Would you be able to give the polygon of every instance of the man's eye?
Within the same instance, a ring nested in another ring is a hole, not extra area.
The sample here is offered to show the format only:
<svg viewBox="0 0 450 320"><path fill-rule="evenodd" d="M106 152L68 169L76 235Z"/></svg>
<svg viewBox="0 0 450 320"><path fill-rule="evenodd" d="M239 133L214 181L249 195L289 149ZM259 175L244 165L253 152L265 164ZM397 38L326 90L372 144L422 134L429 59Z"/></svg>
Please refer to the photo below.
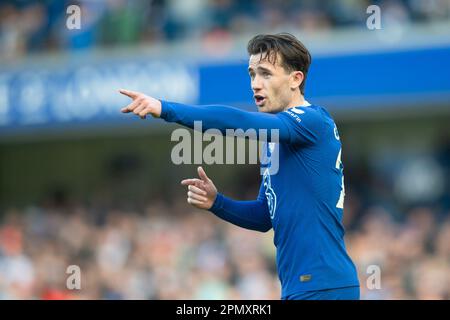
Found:
<svg viewBox="0 0 450 320"><path fill-rule="evenodd" d="M262 75L265 79L266 78L270 76L270 73L268 72L263 72Z"/></svg>

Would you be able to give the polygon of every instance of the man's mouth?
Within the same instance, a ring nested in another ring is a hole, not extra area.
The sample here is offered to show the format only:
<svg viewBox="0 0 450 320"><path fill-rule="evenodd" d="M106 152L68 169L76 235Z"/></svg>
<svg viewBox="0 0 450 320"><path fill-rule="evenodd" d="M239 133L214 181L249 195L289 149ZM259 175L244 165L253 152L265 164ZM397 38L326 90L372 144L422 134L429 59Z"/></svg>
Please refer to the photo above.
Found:
<svg viewBox="0 0 450 320"><path fill-rule="evenodd" d="M255 104L258 106L262 106L265 103L266 99L264 96L260 95L254 95Z"/></svg>

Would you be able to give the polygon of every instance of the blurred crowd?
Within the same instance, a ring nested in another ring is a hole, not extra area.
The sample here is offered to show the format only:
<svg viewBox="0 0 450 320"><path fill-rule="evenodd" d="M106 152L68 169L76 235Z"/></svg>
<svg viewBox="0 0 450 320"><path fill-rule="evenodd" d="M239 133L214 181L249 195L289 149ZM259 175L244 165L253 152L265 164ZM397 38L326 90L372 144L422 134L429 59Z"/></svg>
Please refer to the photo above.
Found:
<svg viewBox="0 0 450 320"><path fill-rule="evenodd" d="M207 47L219 46L221 50L226 50L229 44L235 36L244 33L254 33L266 30L271 32L296 30L305 33L312 33L347 26L366 28L367 7L372 4L380 6L384 23L406 24L450 20L450 0L432 0L428 1L410 0L333 0L322 1L302 0L249 0L245 1L231 0L87 0L70 1L50 0L5 0L0 2L0 57L18 57L31 52L64 50L76 51L102 47L133 46L197 39ZM81 29L69 30L66 25L67 19L76 11L67 10L68 6L76 4L81 10Z"/></svg>
<svg viewBox="0 0 450 320"><path fill-rule="evenodd" d="M260 234L226 225L210 214L192 209L180 201L179 209L160 204L154 204L141 213L109 210L102 212L93 212L84 207L62 208L30 208L24 212L11 211L6 214L0 228L0 299L243 299L279 299L280 290L275 271L273 246L270 234ZM67 268L71 265L79 266L81 273L81 290L68 290L66 286L68 277Z"/></svg>
<svg viewBox="0 0 450 320"><path fill-rule="evenodd" d="M77 205L67 206L44 205L19 211L11 209L3 214L0 226L0 299L280 299L280 287L275 268L275 252L272 232L260 233L239 228L220 220L210 213L191 208L181 198L178 203L170 206L161 202L151 204L141 211L100 209ZM345 224L347 228L346 245L358 268L362 299L450 299L450 213L439 214L435 208L424 206L411 208L400 221L381 205L374 204L363 209L359 197L351 191L346 205ZM67 290L67 282L73 271L67 270L72 264L80 268L80 290Z"/></svg>

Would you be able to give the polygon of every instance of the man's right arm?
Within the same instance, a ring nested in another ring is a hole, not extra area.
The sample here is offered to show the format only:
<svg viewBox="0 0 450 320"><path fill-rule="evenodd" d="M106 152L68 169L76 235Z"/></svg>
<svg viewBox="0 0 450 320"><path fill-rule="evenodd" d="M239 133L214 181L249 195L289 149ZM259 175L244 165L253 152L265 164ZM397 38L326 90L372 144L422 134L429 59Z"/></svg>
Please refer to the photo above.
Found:
<svg viewBox="0 0 450 320"><path fill-rule="evenodd" d="M193 129L195 121L202 121L202 131L210 129L217 129L225 135L228 128L233 130L240 129L246 131L249 129L255 130L258 140L259 138L260 130L266 130L268 140L271 141L272 130L276 130L277 135L280 142L285 141L289 141L290 137L290 132L285 122L276 115L267 113L245 111L234 107L221 105L191 105L161 100L161 112L160 117L168 122L174 122Z"/></svg>
<svg viewBox="0 0 450 320"><path fill-rule="evenodd" d="M210 129L218 129L223 134L227 134L226 129L241 129L246 132L249 129L255 130L256 135L256 139L260 139L261 130L265 130L267 140L272 141L272 130L276 130L276 142L289 142L291 137L289 129L285 122L276 115L259 112L250 112L229 106L217 105L197 106L166 101L156 99L138 92L122 89L119 91L133 100L130 104L120 110L124 113L128 113L132 112L144 119L149 114L157 118L161 118L168 122L174 122L190 128L194 128L194 121L202 121L202 131Z"/></svg>

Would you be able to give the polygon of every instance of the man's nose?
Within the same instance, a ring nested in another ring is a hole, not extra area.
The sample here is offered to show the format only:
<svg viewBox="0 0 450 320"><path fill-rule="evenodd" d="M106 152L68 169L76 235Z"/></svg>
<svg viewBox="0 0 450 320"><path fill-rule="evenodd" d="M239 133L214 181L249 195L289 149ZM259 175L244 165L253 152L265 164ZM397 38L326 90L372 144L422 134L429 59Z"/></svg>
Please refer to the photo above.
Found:
<svg viewBox="0 0 450 320"><path fill-rule="evenodd" d="M262 89L262 82L260 77L256 75L253 79L251 83L251 86L254 92L255 91Z"/></svg>

